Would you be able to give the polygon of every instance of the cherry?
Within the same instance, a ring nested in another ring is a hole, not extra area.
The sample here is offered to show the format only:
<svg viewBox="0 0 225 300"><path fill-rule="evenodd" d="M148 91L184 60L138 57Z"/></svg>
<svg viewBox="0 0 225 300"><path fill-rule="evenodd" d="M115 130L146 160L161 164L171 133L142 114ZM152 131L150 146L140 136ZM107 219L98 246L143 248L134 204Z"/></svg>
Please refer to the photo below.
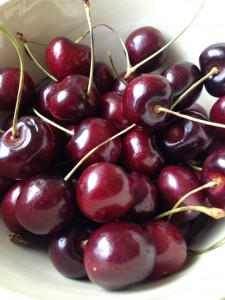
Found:
<svg viewBox="0 0 225 300"><path fill-rule="evenodd" d="M172 209L182 197L191 191L201 186L201 183L198 179L194 172L187 167L183 166L175 165L168 165L163 168L158 177L157 186L161 203L161 207L167 210ZM179 206L200 205L204 205L205 199L205 195L203 191L198 192L193 194L186 198ZM176 221L183 222L194 219L199 215L199 211L183 211L185 212L180 212L173 215L172 219Z"/></svg>
<svg viewBox="0 0 225 300"><path fill-rule="evenodd" d="M54 119L60 123L68 123L77 124L87 117L93 116L97 108L97 101L99 94L94 84L92 84L90 95L88 97L87 92L89 81L88 77L80 75L72 75L67 77L63 80L57 84L57 88L49 95L48 100L48 107L51 114Z"/></svg>
<svg viewBox="0 0 225 300"><path fill-rule="evenodd" d="M213 207L217 207L220 208L225 209L225 195L224 191L225 185L225 175L224 171L225 157L225 147L211 153L204 161L202 168L202 177L203 183L207 183L213 181L217 181L220 183L216 186L211 187L205 190L206 194L206 195L209 201Z"/></svg>
<svg viewBox="0 0 225 300"><path fill-rule="evenodd" d="M134 200L134 204L124 217L127 221L128 220L136 222L143 222L143 221L151 219L155 214L156 210L158 206L158 192L155 183L147 176L143 174L134 172L129 175L129 176L132 182L134 189L135 196Z"/></svg>
<svg viewBox="0 0 225 300"><path fill-rule="evenodd" d="M170 275L175 273L182 269L186 261L187 257L187 246L184 238L181 234L179 229L172 223L160 220L152 220L146 222L141 225L142 229L146 231L150 236L156 248L156 258L155 263L153 269L149 274L149 279L158 278Z"/></svg>
<svg viewBox="0 0 225 300"><path fill-rule="evenodd" d="M168 123L163 129L157 132L157 142L160 149L165 157L167 157L167 161L174 162L181 162L197 158L202 152L207 150L213 143L215 135L214 133L214 129L210 126L203 125L197 122L194 122L190 120L179 118L175 118ZM197 112L188 110L183 112L185 115L197 118L201 120L207 120L203 115Z"/></svg>
<svg viewBox="0 0 225 300"><path fill-rule="evenodd" d="M188 61L181 61L173 64L165 70L162 74L170 83L173 89L174 93L174 98L173 102L175 102L185 91L202 77L199 68L194 64ZM175 107L176 110L183 110L192 105L199 97L203 88L203 84L201 83L193 90L184 97Z"/></svg>
<svg viewBox="0 0 225 300"><path fill-rule="evenodd" d="M100 95L104 95L105 93L110 92L114 83L114 75L112 70L106 63L99 61L97 62L95 62L94 73L94 82L96 86L98 91L99 91Z"/></svg>
<svg viewBox="0 0 225 300"><path fill-rule="evenodd" d="M52 74L59 80L63 79L69 75L75 74L79 74L87 76L89 75L90 67L91 55L91 51L89 47L85 45L75 43L65 37L57 37L50 42L47 47L46 52L46 62L49 69Z"/></svg>
<svg viewBox="0 0 225 300"><path fill-rule="evenodd" d="M5 177L0 175L0 200L2 197L13 184L14 182L12 179L8 178Z"/></svg>
<svg viewBox="0 0 225 300"><path fill-rule="evenodd" d="M50 241L49 248L49 254L51 261L57 270L63 275L69 278L82 278L87 276L83 261L84 245L87 240L90 236L92 232L91 229L70 226L60 231L61 232L54 233Z"/></svg>
<svg viewBox="0 0 225 300"><path fill-rule="evenodd" d="M128 286L144 280L152 270L155 260L155 248L149 236L136 224L129 222L120 222L109 223L102 226L93 233L88 240L84 253L84 263L88 276L91 281L105 289L110 290L122 290Z"/></svg>
<svg viewBox="0 0 225 300"><path fill-rule="evenodd" d="M105 120L100 118L88 118L83 121L78 125L74 136L70 140L65 149L67 158L74 164L78 163L87 153L102 142L115 135L116 131L115 127ZM83 169L88 166L96 162L102 161L106 161L114 163L117 161L121 153L121 141L119 137L117 139L109 142L103 146L90 156L88 158L82 165Z"/></svg>
<svg viewBox="0 0 225 300"><path fill-rule="evenodd" d="M225 79L225 43L221 42L222 43L216 43L209 46L204 49L201 53L199 59L200 68L203 75L207 74L212 68L216 67L218 72L212 76L209 77L204 83L206 89L209 94L215 97L222 97L225 93L225 83L224 85Z"/></svg>
<svg viewBox="0 0 225 300"><path fill-rule="evenodd" d="M20 69L11 67L9 68L4 68L0 70L0 109L7 111L13 111L15 108L17 97L20 78ZM24 72L24 84L23 84L21 100L20 107L21 110L27 110L34 105L36 96L34 83L30 76L27 72Z"/></svg>
<svg viewBox="0 0 225 300"><path fill-rule="evenodd" d="M76 211L75 196L74 188L60 176L56 174L43 173L32 177L26 181L16 203L16 216L20 224L27 230L35 234L39 234L41 235L55 232L61 229L71 222L74 217Z"/></svg>
<svg viewBox="0 0 225 300"><path fill-rule="evenodd" d="M121 95L116 92L108 92L101 97L99 101L99 108L98 113L101 118L105 119L115 126L119 131L124 129L128 127L130 124L125 117L123 110L122 95Z"/></svg>
<svg viewBox="0 0 225 300"><path fill-rule="evenodd" d="M158 113L155 109L158 105L168 108L171 106L172 99L173 93L171 86L167 79L161 75L155 74L145 74L136 78L129 83L124 93L123 100L123 107L125 115L129 122L137 124L140 127L150 131L151 132L155 131L161 127L164 123L167 117L167 114L162 112Z"/></svg>
<svg viewBox="0 0 225 300"><path fill-rule="evenodd" d="M127 85L128 84L134 79L137 77L138 77L142 74L136 71L132 73L131 74L125 81L124 77L126 74L126 72L123 72L119 74L120 81L118 78L116 79L112 88L112 91L117 92L119 94L123 95Z"/></svg>
<svg viewBox="0 0 225 300"><path fill-rule="evenodd" d="M213 122L222 123L220 124L225 124L225 96L223 96L221 97L215 101L210 110L210 120ZM225 135L225 129L223 128L215 128L217 135L223 139L224 139Z"/></svg>
<svg viewBox="0 0 225 300"><path fill-rule="evenodd" d="M16 180L28 179L30 177L47 168L51 163L55 154L55 142L51 131L44 121L37 117L29 116L24 116L19 119L16 127L17 133L16 141L12 139L12 130L11 128L3 134L0 140L0 154L1 174L6 177Z"/></svg>
<svg viewBox="0 0 225 300"><path fill-rule="evenodd" d="M132 32L127 38L125 43L130 59L132 65L136 65L163 47L167 43L162 33L158 29L149 26L145 26L137 29ZM156 57L152 59L139 68L138 71L145 73L151 72L161 67L167 58L167 51L165 50Z"/></svg>
<svg viewBox="0 0 225 300"><path fill-rule="evenodd" d="M150 135L135 128L129 132L123 137L122 142L122 151L120 159L121 164L126 170L139 173L145 174L149 176L153 179L155 179L165 164L164 158L158 148L155 137L154 135Z"/></svg>
<svg viewBox="0 0 225 300"><path fill-rule="evenodd" d="M1 205L1 216L4 223L7 227L8 229L14 233L20 233L25 230L24 229L17 219L15 210L17 201L20 194L23 188L25 181L19 181L10 188L5 195L2 200Z"/></svg>
<svg viewBox="0 0 225 300"><path fill-rule="evenodd" d="M84 170L79 179L77 187L77 194L76 192L78 206L83 214L92 221L104 223L113 221L125 215L134 203L134 189L126 172L120 167L114 164L107 162L100 162L90 166Z"/></svg>

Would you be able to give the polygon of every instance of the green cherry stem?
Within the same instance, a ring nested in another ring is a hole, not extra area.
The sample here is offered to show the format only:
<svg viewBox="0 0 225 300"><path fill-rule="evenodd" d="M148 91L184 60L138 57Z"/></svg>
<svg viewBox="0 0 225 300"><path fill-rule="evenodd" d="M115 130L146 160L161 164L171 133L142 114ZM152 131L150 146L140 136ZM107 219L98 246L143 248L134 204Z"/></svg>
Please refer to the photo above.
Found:
<svg viewBox="0 0 225 300"><path fill-rule="evenodd" d="M49 119L44 116L40 113L34 108L32 109L35 114L43 120L49 124L59 129L72 136L75 134L74 131L69 130L61 126Z"/></svg>
<svg viewBox="0 0 225 300"><path fill-rule="evenodd" d="M219 73L219 69L216 67L212 67L212 68L206 75L196 82L189 88L180 96L178 97L176 101L172 104L171 109L173 109L184 99L187 94L188 94L193 90L200 84L210 77L210 76L217 75Z"/></svg>
<svg viewBox="0 0 225 300"><path fill-rule="evenodd" d="M24 61L23 54L22 50L15 37L1 25L0 26L0 30L11 42L15 48L18 54L20 66L20 72L19 85L18 90L16 103L15 107L13 120L12 127L12 134L11 138L13 141L17 139L18 138L17 133L16 127L18 119L20 104L22 95L22 91L24 82Z"/></svg>
<svg viewBox="0 0 225 300"><path fill-rule="evenodd" d="M179 207L175 209L172 209L163 213L160 214L153 218L156 219L160 219L171 215L172 214L181 212L186 211L198 211L207 215L213 218L214 219L220 219L225 217L225 210L218 208L214 207L196 206L185 206L183 207Z"/></svg>
<svg viewBox="0 0 225 300"><path fill-rule="evenodd" d="M107 54L109 58L112 69L116 78L117 79L123 83L125 85L127 85L127 82L122 79L124 78L120 78L120 77L115 67L112 56L110 52L111 51L107 51Z"/></svg>
<svg viewBox="0 0 225 300"><path fill-rule="evenodd" d="M24 36L22 33L18 32L17 31L17 36L18 38L23 44L27 52L36 65L50 78L54 81L58 81L57 78L56 78L52 75L45 69L43 67L34 56L30 49L28 45L28 41Z"/></svg>
<svg viewBox="0 0 225 300"><path fill-rule="evenodd" d="M220 239L215 243L208 247L201 249L196 249L188 248L188 253L191 254L203 254L211 251L216 249L217 248L221 246L225 243L225 237L223 237Z"/></svg>
<svg viewBox="0 0 225 300"><path fill-rule="evenodd" d="M0 133L1 135L5 133L5 130L4 132L1 128L0 131Z"/></svg>
<svg viewBox="0 0 225 300"><path fill-rule="evenodd" d="M90 97L91 90L93 82L94 72L94 59L95 61L94 54L94 41L92 25L90 13L90 5L89 0L83 0L84 6L84 7L86 14L89 30L90 34L91 46L91 61L90 70L88 86L87 91L87 96Z"/></svg>
<svg viewBox="0 0 225 300"><path fill-rule="evenodd" d="M199 8L194 16L187 26L183 29L182 30L177 36L170 41L164 46L159 50L142 61L134 66L130 68L128 68L126 74L124 78L126 79L134 72L140 67L158 55L172 44L190 27L199 14L206 0L203 0Z"/></svg>
<svg viewBox="0 0 225 300"><path fill-rule="evenodd" d="M133 124L131 125L125 129L119 132L113 136L106 140L101 143L89 151L74 167L66 176L64 179L66 181L68 181L71 177L81 165L86 159L100 148L109 142L117 138L123 134L127 132L136 126L136 124Z"/></svg>

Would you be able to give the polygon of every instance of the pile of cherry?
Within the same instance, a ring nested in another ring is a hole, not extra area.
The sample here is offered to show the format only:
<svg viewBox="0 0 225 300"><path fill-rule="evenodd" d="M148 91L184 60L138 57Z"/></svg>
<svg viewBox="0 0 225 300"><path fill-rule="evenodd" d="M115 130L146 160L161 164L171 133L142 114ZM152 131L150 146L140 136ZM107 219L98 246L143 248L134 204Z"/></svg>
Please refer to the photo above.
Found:
<svg viewBox="0 0 225 300"><path fill-rule="evenodd" d="M49 43L46 49L46 62L53 79L46 79L36 88L29 74L25 72L20 109L20 117L16 125L16 136L12 139L12 116L5 120L0 141L0 164L1 218L20 243L30 243L25 238L27 231L34 236L48 236L50 258L58 271L69 278L88 278L93 282L106 289L119 290L143 280L151 280L178 272L186 263L189 243L209 218L194 208L215 208L225 209L225 129L198 123L193 118L225 124L225 43L212 44L200 54L200 67L191 62L181 61L173 64L161 74L156 71L163 66L168 56L167 49L129 74L123 73L116 79L110 66L100 61L94 64L94 81L89 88L89 77L91 61L91 48L81 43L75 43L65 37L57 37ZM125 43L132 66L136 65L165 45L166 41L161 32L152 27L144 27L136 30L128 36ZM20 68L5 68L0 70L0 109L13 112L18 91ZM209 116L203 107L196 103L204 86L214 101ZM212 69L216 68L216 72L176 103L177 99L192 85ZM35 114L33 107L42 115L65 128L66 133ZM172 108L191 118L187 119L174 116L163 110ZM174 208L173 214L163 218L159 215ZM190 193L204 184L210 184L206 189ZM178 203L186 193L190 195Z"/></svg>

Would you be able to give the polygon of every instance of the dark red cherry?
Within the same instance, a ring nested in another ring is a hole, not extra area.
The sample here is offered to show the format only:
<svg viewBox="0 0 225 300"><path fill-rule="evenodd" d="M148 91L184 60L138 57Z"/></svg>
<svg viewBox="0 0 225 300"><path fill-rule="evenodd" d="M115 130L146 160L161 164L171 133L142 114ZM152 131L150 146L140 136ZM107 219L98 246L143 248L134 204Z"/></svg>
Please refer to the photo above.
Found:
<svg viewBox="0 0 225 300"><path fill-rule="evenodd" d="M112 69L106 63L102 62L98 61L100 62L95 62L94 69L94 78L93 78L98 91L99 91L100 95L102 95L108 92L110 92L114 83L114 75Z"/></svg>
<svg viewBox="0 0 225 300"><path fill-rule="evenodd" d="M219 184L218 186L214 186L206 189L206 195L209 201L212 206L220 208L225 209L225 168L224 170L225 162L225 147L211 153L204 161L202 168L202 177L203 183L207 183L216 180L220 183Z"/></svg>
<svg viewBox="0 0 225 300"><path fill-rule="evenodd" d="M59 80L63 79L69 75L75 74L79 74L83 75L88 76L90 71L91 51L89 47L85 45L81 44L77 44L65 37L57 37L50 42L46 50L46 62L49 69L52 74Z"/></svg>
<svg viewBox="0 0 225 300"><path fill-rule="evenodd" d="M222 124L225 124L225 95L221 97L214 102L210 110L210 121ZM225 135L225 129L217 127L215 127L215 130L218 136L222 139L224 139Z"/></svg>
<svg viewBox="0 0 225 300"><path fill-rule="evenodd" d="M48 107L51 114L54 119L60 123L78 124L80 122L85 118L93 116L96 111L97 107L97 102L99 94L94 84L92 86L90 95L88 97L87 93L89 78L85 76L79 75L72 75L65 78L65 79L58 83L57 88L51 94L48 98Z"/></svg>
<svg viewBox="0 0 225 300"><path fill-rule="evenodd" d="M193 171L187 167L179 165L168 165L163 168L158 177L157 185L161 206L165 210L171 210L182 197L191 191L201 186L201 183ZM203 191L198 192L193 194L186 198L178 207L193 205L204 205L205 201L205 195ZM172 217L173 220L181 222L185 222L193 219L197 217L200 213L197 211L183 211L185 212L174 213Z"/></svg>
<svg viewBox="0 0 225 300"><path fill-rule="evenodd" d="M135 65L142 61L163 47L166 43L165 37L163 35L158 29L149 26L145 26L137 29L132 32L127 38L125 43L130 59L132 65ZM165 50L139 68L138 71L145 73L151 72L161 67L166 60L169 51Z"/></svg>
<svg viewBox="0 0 225 300"><path fill-rule="evenodd" d="M133 172L129 176L133 185L134 189L135 196L134 200L134 204L131 208L127 213L124 218L131 221L138 222L142 222L146 220L150 220L155 214L156 210L158 206L158 192L155 183L147 176L143 174Z"/></svg>
<svg viewBox="0 0 225 300"><path fill-rule="evenodd" d="M134 203L134 189L130 180L126 172L120 166L106 162L100 162L87 167L80 177L77 186L77 194L76 192L78 206L83 214L92 221L104 223L113 221L125 215Z"/></svg>
<svg viewBox="0 0 225 300"><path fill-rule="evenodd" d="M181 118L176 118L171 121L161 130L157 132L157 142L160 149L169 162L183 162L188 160L197 158L202 152L207 151L214 142L215 133L214 132L214 128L209 126L200 124L200 123L185 119ZM209 120L204 116L197 112L185 110L183 114L203 120Z"/></svg>
<svg viewBox="0 0 225 300"><path fill-rule="evenodd" d="M186 61L181 61L175 63L166 69L162 74L170 83L173 89L174 93L173 103L180 95L181 95L191 86L196 82L202 77L201 73L198 67L194 64L190 62ZM201 93L204 84L200 84L185 96L180 103L175 106L175 110L183 110L187 108L193 104L199 97Z"/></svg>
<svg viewBox="0 0 225 300"><path fill-rule="evenodd" d="M156 260L153 269L149 274L149 279L158 278L170 275L175 273L182 269L186 261L187 257L187 246L184 238L181 234L179 229L176 226L169 222L160 220L152 220L146 222L142 224L142 228L149 234L156 248Z"/></svg>
<svg viewBox="0 0 225 300"><path fill-rule="evenodd" d="M12 179L8 178L5 177L0 175L0 200L8 190L14 183L14 181Z"/></svg>
<svg viewBox="0 0 225 300"><path fill-rule="evenodd" d="M53 135L51 131L44 121L37 117L29 116L24 116L19 119L16 126L17 134L17 138L12 141L12 129L10 129L4 133L0 140L0 157L1 173L2 175L15 180L19 180L26 179L42 171L50 166L55 154L55 143Z"/></svg>
<svg viewBox="0 0 225 300"><path fill-rule="evenodd" d="M66 154L69 160L74 164L78 163L88 152L101 143L105 141L116 134L116 129L109 122L105 120L100 118L96 118L92 117L84 120L78 125L74 136L70 140L66 147ZM92 164L96 162L102 161L106 161L116 163L121 153L121 140L122 139L118 138L109 142L105 145L101 147L90 156L86 159L82 165L82 169L83 168Z"/></svg>
<svg viewBox="0 0 225 300"><path fill-rule="evenodd" d="M100 117L107 120L108 121L120 131L125 129L126 128L130 125L131 125L125 117L125 115L123 109L122 99L122 95L119 94L115 92L110 92L105 94L100 98L99 103L99 108L98 113Z"/></svg>
<svg viewBox="0 0 225 300"><path fill-rule="evenodd" d="M85 243L90 236L92 231L87 229L76 227L71 226L54 234L53 233L49 246L49 254L51 261L56 269L63 275L69 278L82 278L87 276L83 261L83 255L84 251Z"/></svg>
<svg viewBox="0 0 225 300"><path fill-rule="evenodd" d="M121 290L129 286L145 279L152 270L155 260L155 248L149 236L136 224L129 222L115 222L113 223L105 224L94 232L90 237L84 251L84 262L87 273L91 281L105 289L110 290Z"/></svg>
<svg viewBox="0 0 225 300"><path fill-rule="evenodd" d="M55 232L63 228L68 224L69 224L74 217L76 211L75 194L74 188L60 176L55 174L49 174L40 174L30 178L25 183L16 203L16 216L20 224L27 230L35 234L47 234Z"/></svg>
<svg viewBox="0 0 225 300"><path fill-rule="evenodd" d="M120 162L123 167L127 170L131 172L135 172L145 174L151 177L152 179L157 177L157 176L165 164L164 159L162 155L157 146L155 136L146 133L139 130L139 129L135 128L126 134L122 139L122 153L120 158Z"/></svg>
<svg viewBox="0 0 225 300"><path fill-rule="evenodd" d="M123 72L119 74L119 78L122 80L116 79L112 88L112 91L116 92L121 95L123 95L126 88L127 84L129 84L132 80L141 75L141 73L137 72L130 73L132 74L125 80L124 77L126 74L126 72Z"/></svg>
<svg viewBox="0 0 225 300"><path fill-rule="evenodd" d="M0 109L7 111L14 111L16 103L18 91L20 76L20 68L15 68L9 67L11 68L5 68L0 70ZM28 73L24 71L24 83L22 89L22 93L20 106L20 110L26 110L34 106L36 96L34 83L32 79Z"/></svg>
<svg viewBox="0 0 225 300"><path fill-rule="evenodd" d="M13 185L8 191L3 198L1 204L1 216L4 223L11 232L16 233L20 233L24 230L23 226L19 223L17 219L15 210L17 201L25 182L23 181L19 181L19 182Z"/></svg>
<svg viewBox="0 0 225 300"><path fill-rule="evenodd" d="M224 42L220 42L211 45L205 48L201 53L199 59L200 68L203 75L203 76L207 74L214 66L218 69L218 74L211 76L206 80L204 82L205 87L208 93L213 96L216 97L221 97L225 95L225 44Z"/></svg>
<svg viewBox="0 0 225 300"><path fill-rule="evenodd" d="M129 122L134 123L138 126L152 132L156 130L161 127L164 123L167 117L167 113L162 112L158 113L156 110L157 105L167 108L171 107L173 92L170 84L164 76L156 74L146 74L138 77L131 81L128 85L124 93L123 98L123 107L125 115Z"/></svg>

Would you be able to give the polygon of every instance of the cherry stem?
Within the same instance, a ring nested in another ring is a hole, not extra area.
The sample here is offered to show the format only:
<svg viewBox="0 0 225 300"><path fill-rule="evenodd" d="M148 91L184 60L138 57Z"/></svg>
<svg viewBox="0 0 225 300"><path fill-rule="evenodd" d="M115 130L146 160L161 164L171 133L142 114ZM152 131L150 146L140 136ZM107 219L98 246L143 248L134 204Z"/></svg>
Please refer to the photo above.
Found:
<svg viewBox="0 0 225 300"><path fill-rule="evenodd" d="M222 237L222 238L212 245L206 248L200 249L194 249L188 248L188 253L193 254L203 254L211 251L216 249L217 248L221 246L225 243L225 237Z"/></svg>
<svg viewBox="0 0 225 300"><path fill-rule="evenodd" d="M87 96L90 97L91 90L93 82L94 72L94 40L92 26L91 18L90 13L90 5L89 0L83 0L85 12L86 12L87 21L88 23L91 40L91 61L90 70L88 86L87 91Z"/></svg>
<svg viewBox="0 0 225 300"><path fill-rule="evenodd" d="M180 103L185 97L188 94L193 90L199 85L211 76L215 75L219 73L219 69L218 68L214 66L206 75L196 82L190 87L181 95L178 97L176 101L172 104L171 109L175 109L173 108Z"/></svg>
<svg viewBox="0 0 225 300"><path fill-rule="evenodd" d="M215 219L220 219L225 217L225 210L218 208L214 207L198 206L182 206L184 207L179 207L175 209L172 209L163 213L160 214L155 217L154 218L154 219L158 219L166 217L172 214L181 212L186 211L198 211L207 215Z"/></svg>
<svg viewBox="0 0 225 300"><path fill-rule="evenodd" d="M202 167L198 166L198 162L191 160L185 162L190 166L188 167L191 167L193 169L201 172L202 171Z"/></svg>
<svg viewBox="0 0 225 300"><path fill-rule="evenodd" d="M0 134L4 134L5 132L5 130L4 132L1 128L0 130Z"/></svg>
<svg viewBox="0 0 225 300"><path fill-rule="evenodd" d="M109 142L113 140L130 130L136 126L136 124L133 124L131 125L125 129L116 134L108 139L104 141L89 151L74 167L66 176L64 179L66 181L68 181L71 177L81 165L86 159L100 148Z"/></svg>
<svg viewBox="0 0 225 300"><path fill-rule="evenodd" d="M12 134L11 138L13 141L17 139L18 138L16 128L17 122L18 120L19 110L22 94L23 87L24 81L24 60L22 51L19 44L18 43L14 36L9 32L1 25L0 26L0 30L11 42L15 48L18 54L20 66L20 72L19 85L18 90L16 103L15 107L13 120L12 127Z"/></svg>
<svg viewBox="0 0 225 300"><path fill-rule="evenodd" d="M43 67L37 60L34 56L30 49L28 45L28 40L24 37L23 33L17 32L17 36L18 38L23 44L27 52L36 65L50 78L54 81L58 81L59 80L52 75L46 70Z"/></svg>
<svg viewBox="0 0 225 300"><path fill-rule="evenodd" d="M127 85L127 82L125 81L121 78L120 77L117 71L116 70L112 57L110 51L107 51L107 54L109 58L112 69L117 80L119 80L121 82L125 85Z"/></svg>
<svg viewBox="0 0 225 300"><path fill-rule="evenodd" d="M61 126L49 119L44 116L40 113L34 108L32 109L35 114L43 120L53 126L59 129L72 136L76 133L73 132L75 131L69 130Z"/></svg>
<svg viewBox="0 0 225 300"><path fill-rule="evenodd" d="M106 24L100 23L92 27L92 31L93 30L98 27L103 26L101 27L105 27L112 31L116 36L120 42L122 46L125 53L126 59L127 70L128 69L132 68L131 67L131 65L128 52L124 42L122 38L117 31L116 31L110 26ZM91 31L88 31L79 38L74 42L77 43L78 43L87 36L90 32Z"/></svg>
<svg viewBox="0 0 225 300"><path fill-rule="evenodd" d="M190 196L198 192L207 188L212 187L219 186L221 184L219 180L215 179L216 180L212 180L212 181L205 184L187 193L181 198L177 201L177 203L173 206L172 210L173 210L179 207L183 202L185 200ZM171 214L168 219L169 220L171 219L172 215L173 214Z"/></svg>
<svg viewBox="0 0 225 300"><path fill-rule="evenodd" d="M190 27L199 14L206 0L203 0L199 8L189 24L174 38L164 46L156 52L151 55L139 63L132 67L127 69L127 70L126 74L124 78L126 79L134 72L140 67L158 55L172 44Z"/></svg>
<svg viewBox="0 0 225 300"><path fill-rule="evenodd" d="M10 240L19 244L28 245L28 242L23 239L21 235L22 234L15 233L11 233L10 232L9 237Z"/></svg>
<svg viewBox="0 0 225 300"><path fill-rule="evenodd" d="M166 108L159 105L156 105L154 108L155 113L165 112L173 115L179 117L195 122L199 122L198 123L210 126L222 128L225 128L225 124L224 124L203 120L193 117L183 114L179 113Z"/></svg>

